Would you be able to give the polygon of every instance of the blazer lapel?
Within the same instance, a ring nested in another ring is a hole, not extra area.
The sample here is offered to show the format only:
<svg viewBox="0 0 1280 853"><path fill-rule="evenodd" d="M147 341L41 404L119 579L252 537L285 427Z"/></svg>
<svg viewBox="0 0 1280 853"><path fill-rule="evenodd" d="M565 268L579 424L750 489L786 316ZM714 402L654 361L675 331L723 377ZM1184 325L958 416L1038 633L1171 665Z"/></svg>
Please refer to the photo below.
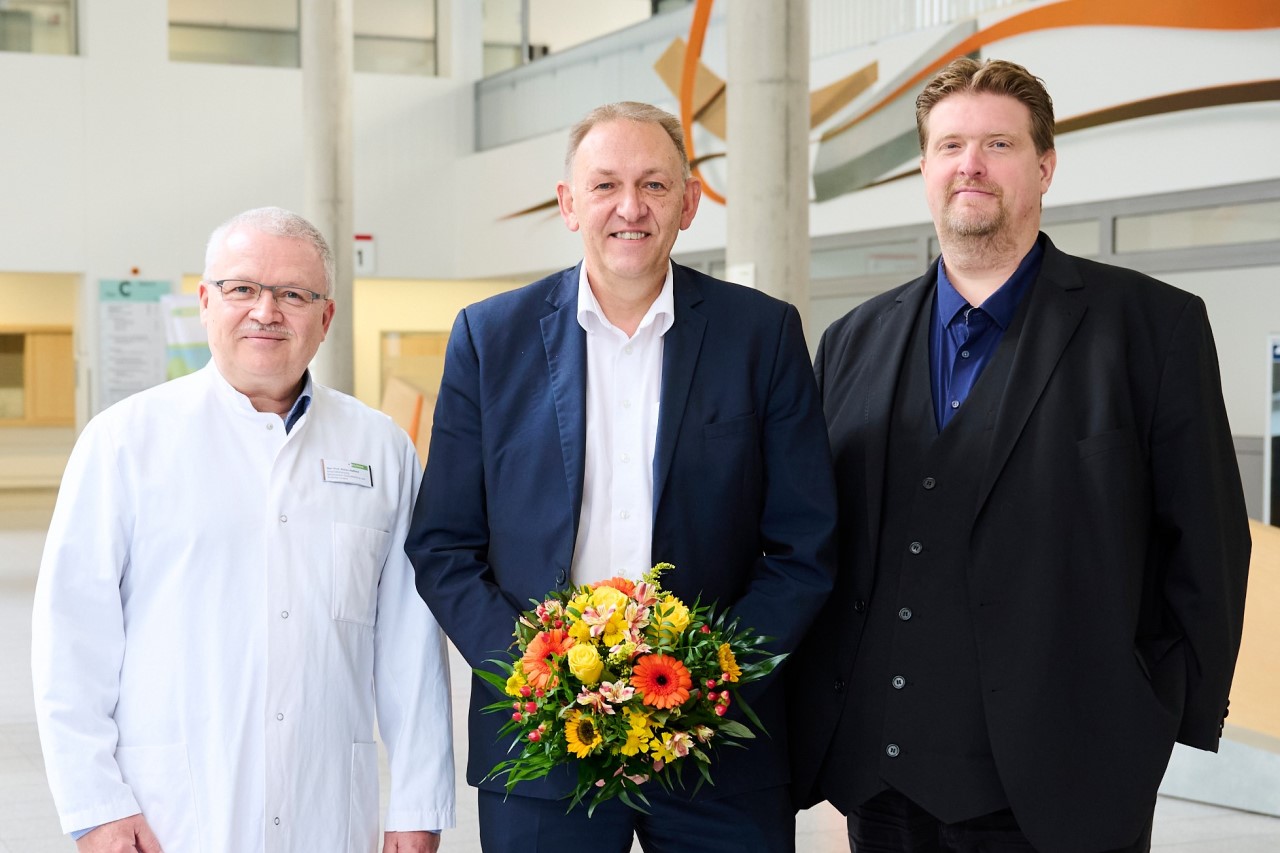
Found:
<svg viewBox="0 0 1280 853"><path fill-rule="evenodd" d="M585 471L586 368L586 347L585 332L577 320L577 287L580 265L564 272L559 284L550 291L546 300L556 309L540 321L557 421L559 441L564 459L565 473L572 505L571 509L575 536L580 519Z"/></svg>
<svg viewBox="0 0 1280 853"><path fill-rule="evenodd" d="M1086 305L1079 292L1084 286L1078 274L1066 261L1065 256L1046 239L1045 254L1039 276L1026 297L1030 300L992 436L991 451L979 488L975 519L979 514L1065 349L1086 312Z"/></svg>
<svg viewBox="0 0 1280 853"><path fill-rule="evenodd" d="M673 262L673 284L675 311L674 323L663 338L662 372L660 406L654 457L653 513L655 517L670 470L707 322L705 317L692 309L703 300L700 290L688 271Z"/></svg>
<svg viewBox="0 0 1280 853"><path fill-rule="evenodd" d="M931 272L909 284L899 295L876 319L872 332L876 339L867 343L866 353L879 352L885 360L872 366L863 409L866 427L866 440L863 446L866 476L866 495L871 558L875 559L878 546L889 433L895 394L913 328L924 300L933 293L937 262Z"/></svg>

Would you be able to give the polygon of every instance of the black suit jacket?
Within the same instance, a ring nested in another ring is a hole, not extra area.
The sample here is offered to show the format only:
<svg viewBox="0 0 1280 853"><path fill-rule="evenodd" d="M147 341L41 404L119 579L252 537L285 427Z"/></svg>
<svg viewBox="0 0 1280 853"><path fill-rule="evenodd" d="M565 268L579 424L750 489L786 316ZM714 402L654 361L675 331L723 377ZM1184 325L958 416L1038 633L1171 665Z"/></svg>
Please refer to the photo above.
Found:
<svg viewBox="0 0 1280 853"><path fill-rule="evenodd" d="M979 470L966 565L968 597L992 752L1009 801L1028 839L1045 851L1108 849L1132 842L1148 816L1175 740L1216 751L1240 639L1250 541L1238 469L1222 398L1218 365L1203 301L1138 273L1064 255L1048 239L1000 409L990 424L993 453ZM891 407L913 320L935 292L936 264L927 275L856 308L825 332L815 364L837 471L839 568L836 592L791 668L795 782L803 806L825 798L814 782L847 697L842 690L858 651L864 604L877 594L875 572Z"/></svg>
<svg viewBox="0 0 1280 853"><path fill-rule="evenodd" d="M835 500L829 450L809 357L796 308L758 292L673 265L674 323L663 338L661 400L654 461L652 559L675 564L662 583L687 603L717 603L789 653L797 644L833 585ZM517 613L568 583L583 494L586 439L586 333L577 321L578 267L463 309L450 336L425 475L405 548L416 568L417 588L470 666L480 667L510 646ZM708 797L786 784L788 776L782 683L778 679L753 697L753 706L772 736L758 738L749 749L721 750ZM496 736L505 717L479 711L501 696L473 677L469 731L468 782L490 790L503 791L503 780L481 781L508 754L511 738ZM516 787L517 794L557 798L573 787L566 773Z"/></svg>

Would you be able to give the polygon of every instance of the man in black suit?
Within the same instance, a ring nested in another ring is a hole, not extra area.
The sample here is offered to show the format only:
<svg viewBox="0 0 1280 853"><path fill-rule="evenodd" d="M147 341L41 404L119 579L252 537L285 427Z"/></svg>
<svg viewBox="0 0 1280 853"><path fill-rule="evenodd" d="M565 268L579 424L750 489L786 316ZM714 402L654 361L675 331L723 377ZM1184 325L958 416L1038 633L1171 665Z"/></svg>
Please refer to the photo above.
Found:
<svg viewBox="0 0 1280 853"><path fill-rule="evenodd" d="M1039 231L1041 200L1055 169L1052 103L1040 80L1013 63L962 58L940 71L916 100L922 172L943 255L925 276L867 302L833 325L822 338L816 366L837 471L840 573L833 597L790 669L796 790L802 807L826 798L847 815L853 851L1039 850L1054 853L1148 850L1157 789L1175 741L1216 751L1241 634L1250 539L1210 327L1202 300L1140 274L1066 255Z"/></svg>

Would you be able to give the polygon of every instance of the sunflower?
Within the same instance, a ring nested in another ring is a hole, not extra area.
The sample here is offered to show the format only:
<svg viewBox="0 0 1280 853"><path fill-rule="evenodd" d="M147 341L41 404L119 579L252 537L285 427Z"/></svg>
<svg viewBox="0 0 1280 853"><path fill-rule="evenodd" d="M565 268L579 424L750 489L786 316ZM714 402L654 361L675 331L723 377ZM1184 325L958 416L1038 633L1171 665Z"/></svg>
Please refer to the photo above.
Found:
<svg viewBox="0 0 1280 853"><path fill-rule="evenodd" d="M553 656L565 654L575 641L562 628L541 632L529 643L521 660L521 667L529 684L536 688L546 688L553 678Z"/></svg>
<svg viewBox="0 0 1280 853"><path fill-rule="evenodd" d="M579 711L575 710L569 713L566 724L565 733L569 751L580 758L585 758L603 744L603 738L592 717Z"/></svg>
<svg viewBox="0 0 1280 853"><path fill-rule="evenodd" d="M689 697L689 690L692 685L691 675L682 662L673 657L661 654L651 654L643 657L638 660L633 671L632 684L642 695L644 704L664 709L674 708L684 703Z"/></svg>
<svg viewBox="0 0 1280 853"><path fill-rule="evenodd" d="M741 669L729 644L725 643L720 645L718 649L718 661L723 674L722 677L725 682L738 682L741 675Z"/></svg>

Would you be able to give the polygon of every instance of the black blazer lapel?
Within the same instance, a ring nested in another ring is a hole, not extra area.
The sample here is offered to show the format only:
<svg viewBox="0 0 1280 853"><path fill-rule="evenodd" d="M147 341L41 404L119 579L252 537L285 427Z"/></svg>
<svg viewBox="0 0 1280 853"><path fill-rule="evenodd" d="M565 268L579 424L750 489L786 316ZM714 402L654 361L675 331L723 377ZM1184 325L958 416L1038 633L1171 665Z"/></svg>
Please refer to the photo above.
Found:
<svg viewBox="0 0 1280 853"><path fill-rule="evenodd" d="M1064 256L1046 239L1045 253L1039 276L1026 297L1030 300L1002 402L996 420L988 463L979 487L974 518L980 513L1013 448L1086 311L1086 304L1082 296L1083 282Z"/></svg>
<svg viewBox="0 0 1280 853"><path fill-rule="evenodd" d="M586 369L586 333L577 320L577 286L580 265L564 272L558 285L549 292L547 300L556 309L540 321L557 421L559 441L564 459L565 473L572 505L571 510L575 536L580 520L585 471Z"/></svg>

